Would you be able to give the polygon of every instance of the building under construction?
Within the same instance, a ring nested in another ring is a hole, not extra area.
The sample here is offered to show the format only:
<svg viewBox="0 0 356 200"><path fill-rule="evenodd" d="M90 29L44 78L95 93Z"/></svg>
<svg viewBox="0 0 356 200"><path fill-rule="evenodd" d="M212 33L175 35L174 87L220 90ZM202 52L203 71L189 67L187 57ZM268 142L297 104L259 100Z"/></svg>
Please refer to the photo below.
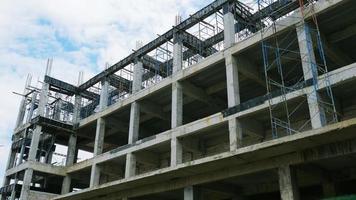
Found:
<svg viewBox="0 0 356 200"><path fill-rule="evenodd" d="M312 200L356 194L356 86L356 0L255 0L250 2L234 0L216 0L183 21L178 15L173 28L145 45L138 41L134 51L128 56L85 82L80 72L77 84L70 84L52 77L50 59L41 87L34 87L29 78L23 93L6 168L3 186L0 190L1 199L106 200L112 199L125 200L275 200Z"/></svg>

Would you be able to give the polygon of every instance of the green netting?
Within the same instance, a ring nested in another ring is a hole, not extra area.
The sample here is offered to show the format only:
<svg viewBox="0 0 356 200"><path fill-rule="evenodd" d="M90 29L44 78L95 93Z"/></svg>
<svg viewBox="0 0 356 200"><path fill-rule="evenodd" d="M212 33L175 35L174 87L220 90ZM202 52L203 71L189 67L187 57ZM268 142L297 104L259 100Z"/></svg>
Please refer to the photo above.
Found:
<svg viewBox="0 0 356 200"><path fill-rule="evenodd" d="M344 196L329 198L323 200L356 200L356 195L349 195L348 196Z"/></svg>

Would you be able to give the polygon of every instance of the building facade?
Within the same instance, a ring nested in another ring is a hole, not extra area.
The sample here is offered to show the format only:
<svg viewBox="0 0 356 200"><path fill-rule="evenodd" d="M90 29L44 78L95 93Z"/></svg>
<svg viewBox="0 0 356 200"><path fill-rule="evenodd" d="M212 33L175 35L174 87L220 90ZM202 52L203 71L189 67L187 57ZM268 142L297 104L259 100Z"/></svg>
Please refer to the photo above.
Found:
<svg viewBox="0 0 356 200"><path fill-rule="evenodd" d="M133 199L199 200L276 199L290 200L297 199L320 199L356 193L356 90L353 86L356 82L356 14L356 2L352 0L261 0L248 5L236 0L216 0L183 21L178 15L174 27L148 44L137 42L136 51L84 83L81 72L76 86L51 77L51 60L47 66L46 74L41 88L32 87L31 80L27 80L14 132L3 185L0 191L2 199L53 199L57 200L94 199Z"/></svg>

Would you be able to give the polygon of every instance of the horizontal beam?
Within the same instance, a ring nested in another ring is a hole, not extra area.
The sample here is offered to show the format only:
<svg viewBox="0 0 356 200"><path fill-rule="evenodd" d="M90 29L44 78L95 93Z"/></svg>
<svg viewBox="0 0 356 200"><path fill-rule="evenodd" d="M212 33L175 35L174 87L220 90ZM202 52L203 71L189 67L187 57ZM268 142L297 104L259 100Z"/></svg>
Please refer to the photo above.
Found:
<svg viewBox="0 0 356 200"><path fill-rule="evenodd" d="M77 87L73 85L60 80L54 78L46 75L44 81L45 83L49 84L51 88L60 93L72 96L77 94L83 97L84 98L92 100L94 99L98 99L99 97L99 95L95 93L88 91L80 91Z"/></svg>
<svg viewBox="0 0 356 200"><path fill-rule="evenodd" d="M83 91L89 88L104 78L114 73L123 68L131 63L133 63L136 58L139 58L150 52L165 43L173 38L174 33L178 30L186 30L192 27L200 21L204 19L217 11L222 8L221 7L232 0L217 0L197 12L187 19L182 22L178 25L144 46L136 51L117 63L100 73L95 76L86 82L79 86L79 91Z"/></svg>
<svg viewBox="0 0 356 200"><path fill-rule="evenodd" d="M356 35L356 24L352 24L354 25L349 26L346 28L342 30L336 31L338 32L333 33L328 37L328 41L332 43L335 43L346 39L354 35Z"/></svg>

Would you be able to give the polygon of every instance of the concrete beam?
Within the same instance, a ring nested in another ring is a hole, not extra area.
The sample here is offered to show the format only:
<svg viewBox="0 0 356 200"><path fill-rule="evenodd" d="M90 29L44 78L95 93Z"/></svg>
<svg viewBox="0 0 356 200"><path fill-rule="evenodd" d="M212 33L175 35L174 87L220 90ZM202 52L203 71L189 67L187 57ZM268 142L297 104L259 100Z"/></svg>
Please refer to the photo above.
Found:
<svg viewBox="0 0 356 200"><path fill-rule="evenodd" d="M120 165L113 165L103 164L105 165L101 165L101 170L102 174L105 174L110 176L119 177L123 177L124 175L124 171L121 167Z"/></svg>
<svg viewBox="0 0 356 200"><path fill-rule="evenodd" d="M193 98L205 103L210 106L216 108L216 109L221 110L225 107L222 106L225 104L223 100L217 98L213 98L212 96L208 94L202 89L187 81L182 81L184 82L181 82L183 89L183 93Z"/></svg>
<svg viewBox="0 0 356 200"><path fill-rule="evenodd" d="M89 189L80 191L75 194L65 195L54 199L69 199L73 200L78 199L84 199L101 195L105 188L109 189L114 186L118 192L111 195L118 197L132 197L182 188L187 186L187 184L201 184L260 171L278 168L283 164L294 165L302 163L351 154L355 152L356 141L347 139L353 136L356 124L356 119L352 119L334 124L314 130L292 135L242 148L237 151L224 153L182 164L177 166L147 173L138 177L131 178L130 180L122 180L103 186L100 194L99 190L93 191ZM222 169L214 168L215 165L211 165L213 160L214 161L226 164L227 168ZM196 171L186 170L186 167L194 167L200 165L202 170ZM133 189L126 189L127 182L133 183L133 181L137 181ZM170 174L176 176L181 173L186 178L176 179L171 179ZM344 130L344 138L340 138L339 129ZM203 172L204 167L211 166L211 171ZM156 182L160 175L164 184ZM337 137L339 140L343 139L346 141L333 143ZM325 152L320 155L320 151ZM262 152L266 152L263 157ZM191 173L188 178L187 173ZM302 143L305 145L297 145ZM230 165L234 162L234 166ZM126 187L120 189L124 185ZM142 181L140 186L140 180Z"/></svg>
<svg viewBox="0 0 356 200"><path fill-rule="evenodd" d="M253 136L256 136L260 138L264 138L265 137L264 132L265 134L265 128L263 125L263 124L256 120L251 118L247 118L249 119L242 119L240 120L243 132L245 134Z"/></svg>
<svg viewBox="0 0 356 200"><path fill-rule="evenodd" d="M346 54L341 51L338 47L328 41L326 37L321 32L320 35L321 33L322 46L324 51L326 55L325 56L329 57L333 62L340 66L344 66L350 63L352 63L352 59ZM316 45L318 44L313 44Z"/></svg>
<svg viewBox="0 0 356 200"><path fill-rule="evenodd" d="M254 81L260 85L265 88L266 86L266 82L262 75L258 69L258 67L250 60L242 56L238 56L236 59L236 64L238 69L239 70L237 71L246 77Z"/></svg>
<svg viewBox="0 0 356 200"><path fill-rule="evenodd" d="M146 148L150 146L160 144L164 142L170 141L172 132L177 136L174 137L181 137L193 134L211 127L221 124L225 123L229 120L236 118L242 118L253 115L255 113L267 109L269 105L268 101L261 104L256 106L242 111L232 115L224 118L221 113L216 114L197 121L192 122L181 127L176 128L157 135L156 136L156 140L152 140L141 142L144 140L137 141L136 145L128 148L125 148L119 151L107 153L103 155L98 156L95 158L97 162L102 162L122 156L128 154L126 153L137 151L141 149ZM352 80L356 80L356 63L350 65L330 72L329 77L330 83L333 87L344 83ZM288 101L310 92L311 88L309 87L286 95L286 99ZM79 163L74 166L67 169L72 172L85 168L91 165L92 159L89 159L83 163ZM276 97L271 100L273 106L286 100L284 98L280 97ZM320 89L326 88L325 87L324 83L320 81L318 87ZM323 79L324 74L318 78Z"/></svg>
<svg viewBox="0 0 356 200"><path fill-rule="evenodd" d="M151 165L155 167L159 167L160 163L160 159L159 155L156 154L147 150L143 151L142 151L136 154L136 158L138 163L146 164L147 165Z"/></svg>
<svg viewBox="0 0 356 200"><path fill-rule="evenodd" d="M333 33L329 36L328 37L328 41L330 41L330 43L336 43L346 39L355 35L356 33L356 24L353 24L349 26L342 30L336 31L338 32Z"/></svg>
<svg viewBox="0 0 356 200"><path fill-rule="evenodd" d="M191 138L185 138L181 139L181 144L184 150L198 154L201 154L202 153L200 147L199 142L199 138L195 137Z"/></svg>
<svg viewBox="0 0 356 200"><path fill-rule="evenodd" d="M145 101L140 102L141 107L141 111L147 114L158 118L166 121L170 121L170 115L167 113L165 113L161 105L159 105L153 102L148 100L143 100Z"/></svg>
<svg viewBox="0 0 356 200"><path fill-rule="evenodd" d="M199 187L203 190L207 190L217 192L224 194L230 195L233 197L237 197L235 196L241 197L238 199L242 199L241 193L242 189L238 186L233 184L221 182L217 182L213 183L210 183L202 185Z"/></svg>

